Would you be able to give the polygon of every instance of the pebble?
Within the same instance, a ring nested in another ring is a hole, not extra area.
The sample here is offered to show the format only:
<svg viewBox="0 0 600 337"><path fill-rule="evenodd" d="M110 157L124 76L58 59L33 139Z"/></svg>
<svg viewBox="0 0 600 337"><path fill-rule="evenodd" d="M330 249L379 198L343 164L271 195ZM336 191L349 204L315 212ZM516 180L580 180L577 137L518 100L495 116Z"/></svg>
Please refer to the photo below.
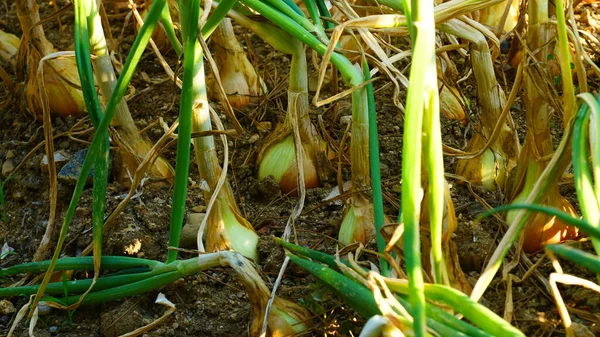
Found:
<svg viewBox="0 0 600 337"><path fill-rule="evenodd" d="M251 144L255 143L256 142L260 139L260 136L259 135L255 133L256 134L254 134L248 139L248 143Z"/></svg>
<svg viewBox="0 0 600 337"><path fill-rule="evenodd" d="M39 316L44 316L48 314L52 311L52 308L44 303L42 302L41 301L38 305L38 312Z"/></svg>
<svg viewBox="0 0 600 337"><path fill-rule="evenodd" d="M173 323L172 326L173 329L177 329L179 326L179 324L177 323Z"/></svg>
<svg viewBox="0 0 600 337"><path fill-rule="evenodd" d="M16 157L16 151L12 150L8 150L10 151L7 151L5 158L7 159L11 159Z"/></svg>
<svg viewBox="0 0 600 337"><path fill-rule="evenodd" d="M80 171L86 156L88 149L83 149L76 152L69 161L61 169L58 174L58 180L64 183L71 185L75 185L78 179ZM91 183L94 169L92 168L88 176L87 183ZM112 159L112 152L109 157L109 166L108 170L111 171Z"/></svg>
<svg viewBox="0 0 600 337"><path fill-rule="evenodd" d="M70 147L70 143L66 141L64 141L59 144L59 148L64 150L69 148Z"/></svg>
<svg viewBox="0 0 600 337"><path fill-rule="evenodd" d="M192 212L196 213L200 213L204 212L205 208L205 206L201 205L196 206L192 207Z"/></svg>
<svg viewBox="0 0 600 337"><path fill-rule="evenodd" d="M186 223L183 227L181 232L180 241L180 246L183 248L196 248L197 242L197 236L200 225L205 216L205 213L191 213L187 215L187 219Z"/></svg>
<svg viewBox="0 0 600 337"><path fill-rule="evenodd" d="M344 126L348 124L352 121L352 116L341 116L340 119L340 125Z"/></svg>
<svg viewBox="0 0 600 337"><path fill-rule="evenodd" d="M58 331L58 327L56 326L52 326L49 328L49 332L52 334L56 333Z"/></svg>
<svg viewBox="0 0 600 337"><path fill-rule="evenodd" d="M54 155L55 166L60 167L65 164L68 160L68 158L61 152L55 152ZM41 171L44 173L48 173L48 156L44 155L41 160L41 165L40 163Z"/></svg>
<svg viewBox="0 0 600 337"><path fill-rule="evenodd" d="M42 179L40 175L36 174L32 175L27 175L23 180L23 185L27 188L33 190L39 190L42 184Z"/></svg>
<svg viewBox="0 0 600 337"><path fill-rule="evenodd" d="M6 160L2 165L2 174L4 177L8 177L9 174L13 171L15 167L13 161L9 159L10 160Z"/></svg>
<svg viewBox="0 0 600 337"><path fill-rule="evenodd" d="M0 303L0 316L5 316L16 312L16 309L12 303L13 302L11 302L7 300L1 300Z"/></svg>
<svg viewBox="0 0 600 337"><path fill-rule="evenodd" d="M257 129L261 132L267 132L272 130L272 123L267 121L265 121L257 124Z"/></svg>

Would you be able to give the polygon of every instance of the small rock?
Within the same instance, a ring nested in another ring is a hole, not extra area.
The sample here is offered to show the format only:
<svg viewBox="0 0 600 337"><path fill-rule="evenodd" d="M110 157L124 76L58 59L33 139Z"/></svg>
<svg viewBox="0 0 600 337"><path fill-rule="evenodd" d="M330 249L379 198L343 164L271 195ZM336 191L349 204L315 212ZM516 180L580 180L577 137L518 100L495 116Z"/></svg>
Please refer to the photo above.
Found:
<svg viewBox="0 0 600 337"><path fill-rule="evenodd" d="M187 248L195 248L197 243L197 236L200 225L203 220L205 216L205 213L191 213L187 215L187 220L185 225L183 226L180 239L180 247Z"/></svg>
<svg viewBox="0 0 600 337"><path fill-rule="evenodd" d="M148 229L150 229L152 231L156 231L160 229L160 227L157 223L153 222L148 222L147 225Z"/></svg>
<svg viewBox="0 0 600 337"><path fill-rule="evenodd" d="M16 308L14 306L10 301L6 300L1 300L0 303L0 316L5 316L16 312Z"/></svg>
<svg viewBox="0 0 600 337"><path fill-rule="evenodd" d="M343 127L344 126L348 124L352 121L352 116L341 116L340 119L340 123Z"/></svg>
<svg viewBox="0 0 600 337"><path fill-rule="evenodd" d="M34 174L36 175L30 175L26 176L23 180L23 185L27 188L33 190L39 190L42 184L42 179L40 175Z"/></svg>
<svg viewBox="0 0 600 337"><path fill-rule="evenodd" d="M10 159L15 158L16 154L16 151L12 150L8 150L10 151L7 151L5 158L8 159Z"/></svg>
<svg viewBox="0 0 600 337"><path fill-rule="evenodd" d="M172 326L173 329L177 329L179 326L179 324L177 323L173 323Z"/></svg>
<svg viewBox="0 0 600 337"><path fill-rule="evenodd" d="M2 174L4 177L8 177L8 175L15 169L14 164L11 159L7 160L2 164Z"/></svg>
<svg viewBox="0 0 600 337"><path fill-rule="evenodd" d="M59 148L65 150L69 148L70 146L69 142L65 141L64 141L59 144Z"/></svg>
<svg viewBox="0 0 600 337"><path fill-rule="evenodd" d="M260 139L260 136L256 133L254 134L248 139L248 143L251 144L255 143L256 142Z"/></svg>
<svg viewBox="0 0 600 337"><path fill-rule="evenodd" d="M201 205L196 206L192 207L192 212L196 213L200 213L204 212L205 208L205 206Z"/></svg>
<svg viewBox="0 0 600 337"><path fill-rule="evenodd" d="M40 302L38 305L38 312L39 316L44 316L48 314L52 311L52 308L43 302Z"/></svg>
<svg viewBox="0 0 600 337"><path fill-rule="evenodd" d="M49 328L49 332L52 334L54 334L58 331L58 327L56 326L52 326Z"/></svg>
<svg viewBox="0 0 600 337"><path fill-rule="evenodd" d="M71 185L75 185L79 176L82 166L88 151L88 149L83 149L76 152L70 160L69 162L64 165L58 174L58 180L64 183ZM92 168L88 176L87 183L91 183L94 169ZM112 153L109 158L109 171L111 170L112 158Z"/></svg>
<svg viewBox="0 0 600 337"><path fill-rule="evenodd" d="M62 167L68 160L68 159L63 153L59 152L55 152L54 154L54 158L55 164L57 167ZM40 163L41 171L44 173L48 173L48 156L44 155L41 160L41 165Z"/></svg>
<svg viewBox="0 0 600 337"><path fill-rule="evenodd" d="M591 329L590 328L582 324L576 322L572 322L572 324L571 328L575 336L582 337L591 337L596 335L591 331Z"/></svg>
<svg viewBox="0 0 600 337"><path fill-rule="evenodd" d="M265 121L257 124L257 129L261 132L268 132L272 130L272 123L267 121Z"/></svg>
<svg viewBox="0 0 600 337"><path fill-rule="evenodd" d="M387 164L381 163L380 166L381 175L382 177L386 177L389 176L390 170Z"/></svg>

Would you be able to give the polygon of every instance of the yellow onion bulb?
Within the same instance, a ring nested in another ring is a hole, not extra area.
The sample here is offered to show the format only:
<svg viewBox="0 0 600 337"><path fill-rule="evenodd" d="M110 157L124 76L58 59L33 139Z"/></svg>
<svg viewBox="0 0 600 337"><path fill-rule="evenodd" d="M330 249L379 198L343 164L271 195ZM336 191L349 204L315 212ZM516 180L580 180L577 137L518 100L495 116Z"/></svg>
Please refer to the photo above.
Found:
<svg viewBox="0 0 600 337"><path fill-rule="evenodd" d="M531 215L529 220L524 229L523 251L527 253L534 253L541 250L547 244L559 243L569 239L573 239L579 235L579 231L577 227L568 224L554 217L540 212ZM559 194L557 188L549 198L555 201L551 204L546 204L547 206L554 207L575 217L577 217L576 211L569 201ZM516 197L512 203L516 204L525 203L531 189L524 188L522 192ZM510 225L515 219L520 210L510 210L506 216L506 222Z"/></svg>
<svg viewBox="0 0 600 337"><path fill-rule="evenodd" d="M277 297L276 297L268 317L268 330L273 337L298 336L309 330L310 314L306 309L290 301Z"/></svg>
<svg viewBox="0 0 600 337"><path fill-rule="evenodd" d="M517 24L519 16L519 10L520 2L515 0L506 0L502 2L484 9L480 10L479 22L492 27L496 27L499 23L503 15L505 8L507 4L507 1L511 1L510 9L503 28L504 32L509 32L515 28Z"/></svg>
<svg viewBox="0 0 600 337"><path fill-rule="evenodd" d="M215 49L214 57L219 71L221 83L231 105L235 108L240 109L250 103L252 97L257 97L261 91L261 83L254 67L248 59L244 50L236 38L230 18L225 18L212 35L212 39ZM208 92L212 97L216 97L219 90L217 82L213 79L207 85L212 89Z"/></svg>
<svg viewBox="0 0 600 337"><path fill-rule="evenodd" d="M209 216L206 241L207 249L212 251L227 250L233 250L257 262L258 262L258 254L257 250L258 240L258 236L250 224L227 202L228 198L227 196L219 198Z"/></svg>
<svg viewBox="0 0 600 337"><path fill-rule="evenodd" d="M457 120L461 122L465 127L468 122L465 111L461 103L457 97L462 97L456 88L445 85L441 88L440 95L440 112L447 118L451 120Z"/></svg>
<svg viewBox="0 0 600 337"><path fill-rule="evenodd" d="M12 34L4 32L5 31L0 30L0 60L3 64L8 62L14 67L16 63L16 58L20 45L20 38Z"/></svg>
<svg viewBox="0 0 600 337"><path fill-rule="evenodd" d="M258 178L261 180L271 175L278 183L281 189L285 193L289 193L297 190L297 172L296 154L293 136L289 135L281 141L270 146L264 153L259 165ZM303 162L305 189L319 187L319 182L317 170L315 162L309 154L310 149L309 145L303 144L304 153Z"/></svg>
<svg viewBox="0 0 600 337"><path fill-rule="evenodd" d="M227 257L229 266L235 271L240 281L248 293L248 297L252 307L252 317L250 329L250 336L261 336L266 309L271 293L261 277L250 262L236 254L232 256ZM267 326L268 336L277 337L305 335L311 325L311 315L308 310L294 303L276 296L275 297L267 318Z"/></svg>
<svg viewBox="0 0 600 337"><path fill-rule="evenodd" d="M343 244L347 245L357 242L365 244L375 236L374 220L373 205L363 196L359 194L358 195L354 195L351 203L347 208L342 221L338 235L338 240Z"/></svg>
<svg viewBox="0 0 600 337"><path fill-rule="evenodd" d="M54 58L44 61L43 72L43 86L48 100L50 112L55 116L64 116L77 115L86 111L86 107L82 91L79 89L81 86L75 58L70 57L62 57L60 58ZM27 84L26 93L26 98L28 105L32 112L35 112L38 119L42 118L41 98L39 89L42 87L36 76L30 76Z"/></svg>
<svg viewBox="0 0 600 337"><path fill-rule="evenodd" d="M75 59L73 58L61 58L59 59L53 59L49 61L52 67L45 67L44 74L44 85L49 99L49 103L51 111L62 116L75 115L84 112L86 107L82 91L78 89L81 85Z"/></svg>
<svg viewBox="0 0 600 337"><path fill-rule="evenodd" d="M494 191L497 185L501 189L503 189L506 181L506 159L498 152L489 148L477 157L469 159L462 159L458 161L456 170L457 174L463 177L473 184L478 185L489 191ZM466 150L481 148L485 145L485 139L477 132L473 138L470 145Z"/></svg>

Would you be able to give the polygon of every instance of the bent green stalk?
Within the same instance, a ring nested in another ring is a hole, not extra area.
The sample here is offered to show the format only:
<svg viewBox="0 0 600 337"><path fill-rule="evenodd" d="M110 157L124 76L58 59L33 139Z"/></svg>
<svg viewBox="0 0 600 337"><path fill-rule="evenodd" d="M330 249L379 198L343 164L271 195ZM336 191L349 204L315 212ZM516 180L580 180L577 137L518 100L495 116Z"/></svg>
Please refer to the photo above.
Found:
<svg viewBox="0 0 600 337"><path fill-rule="evenodd" d="M235 253L226 251L201 255L192 259L175 261L167 267L165 272L157 274L136 282L132 282L103 290L93 292L87 295L81 304L89 304L102 303L119 299L125 297L139 295L157 289L185 276L191 275L210 268L227 265ZM69 305L78 301L79 296L70 296L65 299L48 298L48 300Z"/></svg>
<svg viewBox="0 0 600 337"><path fill-rule="evenodd" d="M148 267L152 269L162 267L163 263L157 261L138 258L118 256L103 256L101 259L101 265L103 270L112 269L129 269L139 267ZM55 271L74 270L93 270L93 257L85 256L78 257L64 257L59 259L56 263L54 269ZM6 268L0 269L0 277L18 274L44 272L48 270L51 260L44 261L24 263Z"/></svg>

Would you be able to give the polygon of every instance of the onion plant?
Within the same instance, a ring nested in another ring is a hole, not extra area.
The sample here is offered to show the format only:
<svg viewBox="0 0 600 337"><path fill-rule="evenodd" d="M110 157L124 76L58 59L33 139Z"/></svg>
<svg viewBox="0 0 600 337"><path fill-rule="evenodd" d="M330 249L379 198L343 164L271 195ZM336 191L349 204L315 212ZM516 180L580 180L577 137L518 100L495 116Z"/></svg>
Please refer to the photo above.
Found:
<svg viewBox="0 0 600 337"><path fill-rule="evenodd" d="M183 154L189 153L191 132L200 132L212 130L209 104L206 89L203 56L203 51L198 39L205 36L198 36L197 21L199 14L199 1L190 3L181 0L179 4L184 48L184 69L183 88L181 96L178 147L178 154L182 152L182 161L178 160L178 184L175 188L174 195L174 208L176 205L179 212L171 218L172 228L177 229L170 232L170 246L178 247L185 205L187 184L187 173L189 166L189 155L187 159ZM250 223L242 217L238 209L230 186L227 181L219 183L221 174L213 136L194 138L194 150L201 179L206 182L205 200L214 200L214 205L207 217L208 227L206 241L206 246L208 251L227 249L233 249L258 262L256 247L258 242L258 237ZM198 236L198 248L203 248L201 227ZM170 251L168 262L174 261L176 257L176 251ZM220 5L231 8L231 3L226 2ZM207 33L207 38L209 33L204 27L202 33Z"/></svg>
<svg viewBox="0 0 600 337"><path fill-rule="evenodd" d="M525 143L521 152L512 190L509 191L512 202L522 203L530 194L534 184L543 170L548 159L554 152L550 127L550 121L552 109L548 94L540 85L547 78L548 70L541 67L539 62L545 61L552 52L550 45L552 34L548 25L548 3L543 1L531 1L528 6L528 14L529 18L527 36L528 48L535 51L534 55L537 62L528 66L524 78L524 96L527 124L527 131ZM557 242L577 236L577 230L557 220L539 215L533 218L527 225L523 233L524 238L523 249L527 252L533 252L539 250L544 244ZM558 185L555 181L549 185L543 198L540 202L559 208L574 215L575 211L572 205L559 193ZM566 125L575 111L569 93L572 93L572 81L564 93L566 103L563 117ZM512 224L517 212L508 212L507 217L507 222ZM566 77L571 77L568 67L562 77L567 81Z"/></svg>
<svg viewBox="0 0 600 337"><path fill-rule="evenodd" d="M116 133L113 138L119 146L119 151L124 167L120 168L118 180L127 187L131 175L153 146L148 138L140 134L135 124L126 101L122 99L117 103L115 115L111 122L111 126L115 129ZM100 90L105 105L107 100L111 95L116 85L117 79L112 63L104 33L98 8L93 6L88 25L90 43L90 52L95 56L92 60L95 78ZM151 178L160 179L173 179L173 168L160 156L149 169L148 174Z"/></svg>
<svg viewBox="0 0 600 337"><path fill-rule="evenodd" d="M458 160L456 170L458 175L465 177L469 182L482 186L488 190L494 190L498 187L503 190L509 173L516 165L516 158L518 151L518 144L512 119L509 114L503 119L503 109L506 104L506 98L503 90L496 79L492 57L487 38L492 33L485 35L475 27L457 19L452 19L438 26L441 30L471 42L470 48L471 62L477 85L478 101L481 110L479 116L480 123L476 125L473 135L465 151L472 155L463 156ZM500 46L498 40L494 38L496 46ZM488 142L491 143L487 149L483 150ZM486 29L480 26L481 31Z"/></svg>
<svg viewBox="0 0 600 337"><path fill-rule="evenodd" d="M370 185L369 168L368 135L368 104L365 87L361 86L365 80L361 70L353 66L346 57L341 54L333 52L329 59L339 71L344 79L352 88L352 130L351 149L352 195L345 212L344 218L341 225L339 238L341 242L346 244L354 242L366 242L374 236L373 217L373 209L371 200L363 191L368 190ZM327 46L316 36L323 38L320 28L291 7L287 8L288 4L283 2L272 1L272 6L277 6L278 10L264 3L254 0L242 0L241 2L252 8L276 25L322 55L327 51ZM312 35L313 31L317 36Z"/></svg>

